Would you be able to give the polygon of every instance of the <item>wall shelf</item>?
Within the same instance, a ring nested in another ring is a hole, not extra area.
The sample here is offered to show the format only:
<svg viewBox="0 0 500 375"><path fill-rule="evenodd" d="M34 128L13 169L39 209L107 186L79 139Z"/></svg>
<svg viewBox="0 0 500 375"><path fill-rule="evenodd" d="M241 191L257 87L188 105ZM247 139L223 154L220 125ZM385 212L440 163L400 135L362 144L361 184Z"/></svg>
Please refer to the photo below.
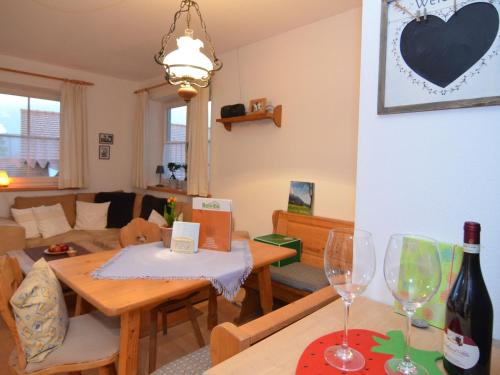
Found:
<svg viewBox="0 0 500 375"><path fill-rule="evenodd" d="M232 124L237 123L245 122L262 120L267 119L271 119L277 127L281 128L282 109L282 105L277 105L272 112L250 113L243 116L231 117L225 118L221 118L216 120L217 122L222 123L227 131L231 131Z"/></svg>

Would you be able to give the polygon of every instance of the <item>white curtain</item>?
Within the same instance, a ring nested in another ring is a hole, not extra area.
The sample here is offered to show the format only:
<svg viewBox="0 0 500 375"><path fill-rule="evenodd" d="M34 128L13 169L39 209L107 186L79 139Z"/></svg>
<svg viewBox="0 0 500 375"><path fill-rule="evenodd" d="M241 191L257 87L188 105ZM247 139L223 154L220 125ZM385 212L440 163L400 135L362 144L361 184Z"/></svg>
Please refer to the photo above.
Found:
<svg viewBox="0 0 500 375"><path fill-rule="evenodd" d="M200 89L198 95L193 98L188 106L187 127L188 131L187 138L188 143L187 158L187 163L188 167L187 174L187 193L190 195L196 195L204 197L208 196L208 114L209 88L204 89Z"/></svg>
<svg viewBox="0 0 500 375"><path fill-rule="evenodd" d="M145 155L145 136L147 129L149 110L149 95L147 91L145 91L138 94L137 95L135 119L133 133L133 153L132 176L132 183L134 187L143 189L147 188L147 183L145 173L145 164L146 160Z"/></svg>
<svg viewBox="0 0 500 375"><path fill-rule="evenodd" d="M88 168L87 144L88 140L87 133L87 116L86 87L82 85L65 82L62 87L61 100L60 123L60 157L59 180L59 188L84 188L87 182Z"/></svg>

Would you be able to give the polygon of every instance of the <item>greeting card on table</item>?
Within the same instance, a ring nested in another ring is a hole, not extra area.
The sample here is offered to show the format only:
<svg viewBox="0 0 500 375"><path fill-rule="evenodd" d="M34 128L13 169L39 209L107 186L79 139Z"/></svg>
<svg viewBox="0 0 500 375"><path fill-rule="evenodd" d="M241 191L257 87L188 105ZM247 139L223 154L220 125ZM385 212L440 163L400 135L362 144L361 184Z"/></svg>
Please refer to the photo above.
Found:
<svg viewBox="0 0 500 375"><path fill-rule="evenodd" d="M171 243L171 250L175 252L186 253L197 253L198 251L199 238L200 224L196 223L192 223L175 221L173 225Z"/></svg>
<svg viewBox="0 0 500 375"><path fill-rule="evenodd" d="M199 248L223 251L231 251L232 216L232 201L225 199L197 198L193 198L192 221L200 224Z"/></svg>

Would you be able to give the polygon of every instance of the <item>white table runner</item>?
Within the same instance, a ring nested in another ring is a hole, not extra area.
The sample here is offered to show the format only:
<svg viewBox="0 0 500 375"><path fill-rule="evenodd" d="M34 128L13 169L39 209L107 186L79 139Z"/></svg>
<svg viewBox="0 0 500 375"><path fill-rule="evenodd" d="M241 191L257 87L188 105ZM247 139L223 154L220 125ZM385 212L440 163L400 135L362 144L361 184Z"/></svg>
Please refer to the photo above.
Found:
<svg viewBox="0 0 500 375"><path fill-rule="evenodd" d="M106 263L91 274L95 279L167 279L171 280L186 279L200 279L209 280L217 291L230 300L234 299L240 288L252 270L253 260L247 241L232 241L231 252L224 252L201 249L195 254L186 254L173 252L165 248L161 242L126 247L117 254Z"/></svg>

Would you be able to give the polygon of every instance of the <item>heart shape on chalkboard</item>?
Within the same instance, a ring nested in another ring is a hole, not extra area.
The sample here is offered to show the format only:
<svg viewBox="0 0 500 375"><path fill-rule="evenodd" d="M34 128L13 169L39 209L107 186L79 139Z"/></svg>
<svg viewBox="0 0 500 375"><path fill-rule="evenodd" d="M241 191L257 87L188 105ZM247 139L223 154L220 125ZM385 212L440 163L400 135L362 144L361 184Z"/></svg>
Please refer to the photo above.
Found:
<svg viewBox="0 0 500 375"><path fill-rule="evenodd" d="M413 21L406 25L401 35L400 49L403 59L412 70L422 77L440 87L444 88L461 76L485 55L491 47L497 36L499 28L499 15L497 9L491 3L479 2L470 4L460 9L446 22L437 16L429 15L425 22L422 17L421 22Z"/></svg>

